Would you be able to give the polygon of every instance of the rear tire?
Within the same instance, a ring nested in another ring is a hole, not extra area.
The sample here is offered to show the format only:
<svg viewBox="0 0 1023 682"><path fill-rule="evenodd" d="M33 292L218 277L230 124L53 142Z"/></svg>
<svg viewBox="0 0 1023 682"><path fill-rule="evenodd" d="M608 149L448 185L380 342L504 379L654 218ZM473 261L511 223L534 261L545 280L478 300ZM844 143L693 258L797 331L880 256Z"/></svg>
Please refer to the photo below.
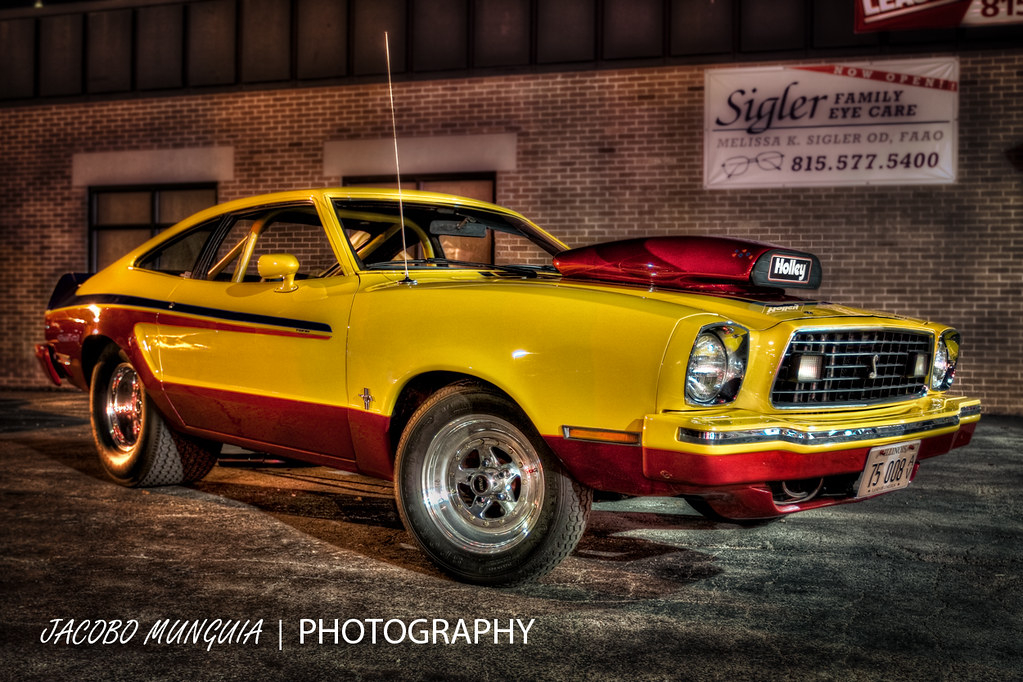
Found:
<svg viewBox="0 0 1023 682"><path fill-rule="evenodd" d="M556 567L576 546L585 529L593 492L570 477L520 410L502 394L476 384L461 383L439 390L414 413L400 439L396 464L396 495L400 515L407 529L429 558L444 572L461 581L483 585L511 585L540 577Z"/></svg>
<svg viewBox="0 0 1023 682"><path fill-rule="evenodd" d="M93 371L90 387L90 414L93 436L102 466L109 476L119 484L130 487L147 487L178 484L200 480L210 471L216 462L219 445L172 432L150 401L140 378L124 352L113 346L102 354Z"/></svg>

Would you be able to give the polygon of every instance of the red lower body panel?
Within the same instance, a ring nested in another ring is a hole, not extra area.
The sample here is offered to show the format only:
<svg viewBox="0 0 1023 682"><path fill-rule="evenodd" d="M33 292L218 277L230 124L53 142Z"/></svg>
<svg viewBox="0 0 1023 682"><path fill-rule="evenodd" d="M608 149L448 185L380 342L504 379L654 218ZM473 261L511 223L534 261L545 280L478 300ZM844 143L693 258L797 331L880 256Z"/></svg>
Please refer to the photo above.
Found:
<svg viewBox="0 0 1023 682"><path fill-rule="evenodd" d="M173 406L183 425L188 428L214 434L244 438L248 441L277 445L299 451L321 454L331 458L354 460L351 436L348 421L348 410L344 408L230 391L179 385L163 384L164 394Z"/></svg>
<svg viewBox="0 0 1023 682"><path fill-rule="evenodd" d="M243 393L186 386L164 384L164 396L172 406L181 428L195 434L236 444L248 448L319 464L351 470L388 480L393 479L393 465L389 432L390 420L387 416L346 408Z"/></svg>
<svg viewBox="0 0 1023 682"><path fill-rule="evenodd" d="M863 470L870 445L808 454L776 449L729 455L704 455L681 451L668 451L625 445L589 442L549 436L545 439L576 479L595 489L630 495L684 495L701 497L722 516L739 519L769 518L798 511L854 501L853 497L822 497L792 504L776 504L770 484L786 481L857 475ZM976 426L974 422L962 425L958 431L922 439L917 461L936 456L969 443Z"/></svg>

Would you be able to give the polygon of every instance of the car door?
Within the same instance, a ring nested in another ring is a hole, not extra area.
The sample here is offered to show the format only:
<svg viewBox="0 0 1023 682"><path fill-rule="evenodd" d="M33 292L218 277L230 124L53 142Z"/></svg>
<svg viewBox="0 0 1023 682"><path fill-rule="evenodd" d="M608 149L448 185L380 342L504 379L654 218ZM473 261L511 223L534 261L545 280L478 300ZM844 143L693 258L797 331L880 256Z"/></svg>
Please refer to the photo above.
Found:
<svg viewBox="0 0 1023 682"><path fill-rule="evenodd" d="M165 394L184 423L193 430L253 448L307 457L351 460L353 456L346 409L345 352L347 323L359 276L340 273L335 249L312 202L267 206L231 214L191 277L182 279L173 292L168 309L158 315L155 348ZM269 281L257 271L261 256L279 262L282 256L298 261L294 280L275 271Z"/></svg>

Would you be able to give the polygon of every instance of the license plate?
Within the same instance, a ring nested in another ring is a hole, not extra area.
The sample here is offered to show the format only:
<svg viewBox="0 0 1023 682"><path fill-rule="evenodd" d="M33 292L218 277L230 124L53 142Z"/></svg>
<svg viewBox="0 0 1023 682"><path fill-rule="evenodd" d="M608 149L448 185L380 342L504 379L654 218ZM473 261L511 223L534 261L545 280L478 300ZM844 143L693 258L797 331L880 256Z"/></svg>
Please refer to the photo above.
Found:
<svg viewBox="0 0 1023 682"><path fill-rule="evenodd" d="M856 497L866 497L907 487L910 482L921 440L907 442L873 448L869 450Z"/></svg>

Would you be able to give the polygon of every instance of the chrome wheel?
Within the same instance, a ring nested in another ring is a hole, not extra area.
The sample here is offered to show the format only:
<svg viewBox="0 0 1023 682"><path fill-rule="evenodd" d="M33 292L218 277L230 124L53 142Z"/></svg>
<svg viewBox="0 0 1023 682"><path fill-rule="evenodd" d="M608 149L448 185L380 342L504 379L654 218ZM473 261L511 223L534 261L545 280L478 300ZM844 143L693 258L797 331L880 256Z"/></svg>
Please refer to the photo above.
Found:
<svg viewBox="0 0 1023 682"><path fill-rule="evenodd" d="M477 554L492 554L508 550L527 538L536 525L541 512L544 494L544 474L540 458L529 440L513 425L497 417L471 415L448 422L440 429L426 450L422 472L422 494L428 516L442 534L458 548Z"/></svg>
<svg viewBox="0 0 1023 682"><path fill-rule="evenodd" d="M592 497L591 490L575 482L561 466L541 436L515 403L491 387L464 380L437 390L415 410L401 434L395 465L395 495L402 521L418 545L439 568L455 578L480 585L510 585L538 577L553 569L573 550L583 532Z"/></svg>
<svg viewBox="0 0 1023 682"><path fill-rule="evenodd" d="M137 374L130 364L122 363L115 368L111 376L106 396L104 413L106 425L112 443L121 451L127 453L135 447L142 432L144 415L144 399L143 390Z"/></svg>
<svg viewBox="0 0 1023 682"><path fill-rule="evenodd" d="M178 484L201 479L215 464L219 445L171 431L148 396L143 380L124 351L112 345L103 350L92 369L90 385L90 419L93 437L101 464L109 476L122 485L136 487Z"/></svg>

